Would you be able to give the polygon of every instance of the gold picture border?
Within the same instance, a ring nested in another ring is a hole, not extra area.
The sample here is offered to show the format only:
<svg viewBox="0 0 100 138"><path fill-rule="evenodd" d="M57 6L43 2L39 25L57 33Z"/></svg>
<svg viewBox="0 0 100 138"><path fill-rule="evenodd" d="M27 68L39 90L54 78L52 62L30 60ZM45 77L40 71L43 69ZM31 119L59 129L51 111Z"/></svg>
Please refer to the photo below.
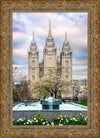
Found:
<svg viewBox="0 0 100 138"><path fill-rule="evenodd" d="M1 3L1 22L2 20L1 29L1 58L0 56L1 66L1 97L1 136L4 137L55 137L78 137L78 138L83 136L86 137L98 137L99 135L99 108L98 103L99 98L98 77L99 79L98 68L98 55L99 57L98 48L98 15L99 3L95 1L91 1L87 2L83 1L67 1L69 0L63 1L65 0L45 1L39 0L35 1L21 0L23 1L15 0L17 1L13 0L12 1L8 0L2 0ZM23 11L30 12L87 12L88 14L88 125L84 126L13 126L12 123L12 70L12 12L25 12Z"/></svg>

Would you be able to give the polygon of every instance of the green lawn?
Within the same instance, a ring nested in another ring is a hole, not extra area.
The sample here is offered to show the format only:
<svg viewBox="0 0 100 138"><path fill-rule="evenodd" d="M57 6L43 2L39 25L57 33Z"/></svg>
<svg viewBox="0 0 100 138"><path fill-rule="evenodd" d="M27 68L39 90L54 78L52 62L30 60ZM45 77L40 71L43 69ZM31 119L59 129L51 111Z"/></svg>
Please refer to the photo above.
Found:
<svg viewBox="0 0 100 138"><path fill-rule="evenodd" d="M75 102L78 104L82 105L87 106L87 102Z"/></svg>

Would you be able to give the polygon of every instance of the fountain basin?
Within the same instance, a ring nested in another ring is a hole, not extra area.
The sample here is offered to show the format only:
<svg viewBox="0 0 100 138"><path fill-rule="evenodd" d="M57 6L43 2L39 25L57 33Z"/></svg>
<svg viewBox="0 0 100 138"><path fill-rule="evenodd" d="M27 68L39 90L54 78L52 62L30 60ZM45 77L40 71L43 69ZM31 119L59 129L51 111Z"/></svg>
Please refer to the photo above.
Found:
<svg viewBox="0 0 100 138"><path fill-rule="evenodd" d="M61 103L63 104L59 105L59 111L58 109L54 110L47 110L49 109L45 110L47 109L43 110L42 108L42 104L41 106L40 102L36 102L38 103L32 103L31 105L25 106L25 103L21 103L13 107L13 119L18 120L18 119L23 117L27 119L29 119L38 114L44 115L47 119L47 120L51 122L53 117L55 116L62 115L66 115L68 117L72 117L77 115L78 117L80 114L80 113L86 117L87 115L87 109L89 109L85 106L73 103L65 103L67 104Z"/></svg>
<svg viewBox="0 0 100 138"><path fill-rule="evenodd" d="M49 99L44 99L39 102L42 104L42 108L43 110L47 109L50 110L55 109L59 109L59 105L62 104L62 100L60 99L55 99L51 97L47 98Z"/></svg>

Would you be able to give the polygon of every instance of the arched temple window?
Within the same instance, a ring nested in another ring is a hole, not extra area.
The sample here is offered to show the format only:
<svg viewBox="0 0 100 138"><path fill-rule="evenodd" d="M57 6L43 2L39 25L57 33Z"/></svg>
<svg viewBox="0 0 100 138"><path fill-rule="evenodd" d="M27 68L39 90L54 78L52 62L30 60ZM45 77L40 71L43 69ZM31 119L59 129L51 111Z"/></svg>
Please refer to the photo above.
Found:
<svg viewBox="0 0 100 138"><path fill-rule="evenodd" d="M36 72L35 71L34 67L32 70L32 73Z"/></svg>
<svg viewBox="0 0 100 138"><path fill-rule="evenodd" d="M35 65L35 61L33 59L32 64L33 68Z"/></svg>
<svg viewBox="0 0 100 138"><path fill-rule="evenodd" d="M33 74L32 79L35 80L35 76Z"/></svg>
<svg viewBox="0 0 100 138"><path fill-rule="evenodd" d="M69 63L70 62L66 61L66 67L68 67Z"/></svg>
<svg viewBox="0 0 100 138"><path fill-rule="evenodd" d="M49 61L49 67L53 66L52 65L52 58L50 56Z"/></svg>

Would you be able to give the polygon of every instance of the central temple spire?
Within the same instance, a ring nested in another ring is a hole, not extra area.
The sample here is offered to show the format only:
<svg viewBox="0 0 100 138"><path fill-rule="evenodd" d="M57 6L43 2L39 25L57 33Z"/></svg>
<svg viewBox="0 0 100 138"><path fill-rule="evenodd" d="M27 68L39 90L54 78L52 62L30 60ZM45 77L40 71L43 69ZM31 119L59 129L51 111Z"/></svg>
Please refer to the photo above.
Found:
<svg viewBox="0 0 100 138"><path fill-rule="evenodd" d="M51 27L51 20L49 20L49 29L48 38L52 38Z"/></svg>
<svg viewBox="0 0 100 138"><path fill-rule="evenodd" d="M34 35L34 31L33 34L32 43L35 43Z"/></svg>
<svg viewBox="0 0 100 138"><path fill-rule="evenodd" d="M65 33L65 43L67 43L67 33Z"/></svg>

